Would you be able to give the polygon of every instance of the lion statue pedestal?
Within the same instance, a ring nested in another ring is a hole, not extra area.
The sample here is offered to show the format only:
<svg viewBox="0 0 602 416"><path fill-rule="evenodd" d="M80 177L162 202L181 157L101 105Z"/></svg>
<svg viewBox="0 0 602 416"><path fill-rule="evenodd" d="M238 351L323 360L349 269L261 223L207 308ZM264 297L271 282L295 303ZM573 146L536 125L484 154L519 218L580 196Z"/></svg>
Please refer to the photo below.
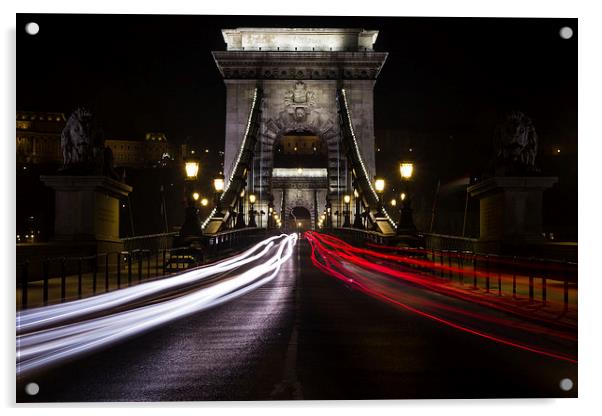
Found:
<svg viewBox="0 0 602 416"><path fill-rule="evenodd" d="M54 175L39 177L43 182L55 191L55 242L87 242L96 245L97 252L113 252L122 250L122 243L119 237L119 200L128 196L132 189L129 185L105 176L85 176Z"/></svg>
<svg viewBox="0 0 602 416"><path fill-rule="evenodd" d="M479 182L467 188L471 197L477 197L480 201L480 229L479 246L482 252L502 253L506 251L503 247L532 243L543 240L542 234L542 198L544 190L550 188L558 181L558 177L494 177Z"/></svg>

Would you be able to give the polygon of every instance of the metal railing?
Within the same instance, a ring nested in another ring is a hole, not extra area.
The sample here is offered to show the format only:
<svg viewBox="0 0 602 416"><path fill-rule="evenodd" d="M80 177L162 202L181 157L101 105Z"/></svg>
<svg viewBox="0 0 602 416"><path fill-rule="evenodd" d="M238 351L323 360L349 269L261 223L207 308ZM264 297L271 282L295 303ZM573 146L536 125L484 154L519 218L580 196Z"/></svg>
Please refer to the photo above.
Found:
<svg viewBox="0 0 602 416"><path fill-rule="evenodd" d="M125 250L129 251L130 250L142 249L157 250L169 249L173 247L174 239L178 236L178 232L172 232L170 233L165 233L146 235L124 238L122 240Z"/></svg>
<svg viewBox="0 0 602 416"><path fill-rule="evenodd" d="M395 235L387 235L374 231L357 228L347 228L339 227L337 228L334 227L326 229L320 230L320 232L330 234L343 239L348 242L352 242L359 244L373 243L378 244L390 244L396 241L398 237Z"/></svg>
<svg viewBox="0 0 602 416"><path fill-rule="evenodd" d="M77 299L106 292L133 285L146 280L158 278L186 268L202 264L204 257L203 252L185 247L156 250L139 249L128 251L95 254L90 256L72 257L44 258L33 261L26 261L17 265L17 306L23 309L33 306L40 306ZM41 268L41 276L29 274L33 267Z"/></svg>
<svg viewBox="0 0 602 416"><path fill-rule="evenodd" d="M17 265L17 307L22 309L83 298L137 284L144 281L160 278L185 269L198 266L209 260L216 260L230 255L274 233L276 231L254 228L247 228L227 231L212 235L200 236L196 245L182 247L170 247L178 233L157 234L124 239L124 246L128 249L119 252L101 253L88 256L66 257L48 257L25 261Z"/></svg>
<svg viewBox="0 0 602 416"><path fill-rule="evenodd" d="M414 266L422 272L465 285L472 289L479 289L496 296L511 295L514 300L525 299L530 306L538 303L544 307L549 303L549 289L552 284L561 294L560 302L566 312L571 304L577 304L576 296L578 284L578 264L574 262L529 257L509 256L490 254L479 254L472 251L452 250L425 248L387 247L410 257L416 257L430 260L430 264L423 266ZM568 298L574 293L573 299Z"/></svg>
<svg viewBox="0 0 602 416"><path fill-rule="evenodd" d="M278 230L270 230L263 228L252 228L233 229L221 232L217 234L203 235L202 238L202 244L208 255L214 255L225 250L231 250L247 246L262 239L279 232Z"/></svg>
<svg viewBox="0 0 602 416"><path fill-rule="evenodd" d="M424 233L422 236L426 248L430 248L442 250L453 250L468 251L475 252L475 245L479 239L472 238L431 233Z"/></svg>
<svg viewBox="0 0 602 416"><path fill-rule="evenodd" d="M392 250L408 257L431 261L422 265L414 264L409 265L421 272L464 285L476 290L483 290L489 294L500 296L511 296L516 300L524 299L531 305L547 306L550 300L550 287L554 287L554 294L562 294L557 300L562 306L565 313L571 304L577 305L576 297L578 284L578 266L576 262L535 257L508 256L475 252L473 247L478 239L431 234L424 234L423 246L417 247L397 246L398 240L397 236L389 236L373 231L349 228L333 228L321 231L341 238L350 243L376 248ZM440 243L438 248L432 247L433 238Z"/></svg>

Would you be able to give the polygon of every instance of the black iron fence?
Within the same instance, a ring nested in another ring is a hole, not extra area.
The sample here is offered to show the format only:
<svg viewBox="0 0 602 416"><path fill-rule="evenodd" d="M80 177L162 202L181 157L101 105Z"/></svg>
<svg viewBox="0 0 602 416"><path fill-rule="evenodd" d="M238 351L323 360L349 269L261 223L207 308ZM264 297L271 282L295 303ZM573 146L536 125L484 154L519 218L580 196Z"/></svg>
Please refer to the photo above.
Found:
<svg viewBox="0 0 602 416"><path fill-rule="evenodd" d="M133 285L143 281L168 275L177 271L203 264L203 251L186 247L157 250L140 249L108 253L99 253L92 256L48 258L26 261L17 265L17 276L18 280L17 303L20 308L24 308L77 299ZM41 268L41 276L37 273L31 275L30 270Z"/></svg>
<svg viewBox="0 0 602 416"><path fill-rule="evenodd" d="M238 229L230 230L211 235L203 235L201 239L202 245L206 251L207 255L214 256L224 251L237 249L241 247L245 247L251 244L279 232L276 230L270 230L263 228L244 228L242 229Z"/></svg>
<svg viewBox="0 0 602 416"><path fill-rule="evenodd" d="M424 233L422 236L425 248L431 248L441 250L455 250L475 252L475 246L478 240L479 239L464 237L430 233Z"/></svg>
<svg viewBox="0 0 602 416"><path fill-rule="evenodd" d="M341 238L350 243L363 244L369 243L382 244L391 244L397 241L398 237L395 235L387 235L374 231L356 228L344 228L335 228L320 230L322 232Z"/></svg>
<svg viewBox="0 0 602 416"><path fill-rule="evenodd" d="M195 243L180 247L173 247L177 233L160 234L128 238L123 240L125 251L102 253L86 256L33 258L17 264L17 307L22 309L82 298L136 284L169 275L175 272L198 266L209 260L216 260L233 254L238 250L244 249L253 243L273 233L264 229L248 228L237 230L232 230L213 235L200 236Z"/></svg>
<svg viewBox="0 0 602 416"><path fill-rule="evenodd" d="M398 247L390 246L386 248L411 258L429 261L424 263L416 262L411 266L424 273L447 279L451 282L455 281L461 285L466 285L473 289L481 289L488 293L500 296L505 295L510 295L515 299L525 299L531 306L537 302L546 307L550 299L550 287L557 296L555 301L562 304L564 311L568 310L570 304L577 305L578 269L577 262L546 259L531 257L507 256L491 254L481 254L470 251ZM368 242L368 246L378 247Z"/></svg>
<svg viewBox="0 0 602 416"><path fill-rule="evenodd" d="M178 235L178 233L174 232L172 233L166 233L147 235L126 238L122 239L125 251L140 249L156 250L171 249L175 239Z"/></svg>

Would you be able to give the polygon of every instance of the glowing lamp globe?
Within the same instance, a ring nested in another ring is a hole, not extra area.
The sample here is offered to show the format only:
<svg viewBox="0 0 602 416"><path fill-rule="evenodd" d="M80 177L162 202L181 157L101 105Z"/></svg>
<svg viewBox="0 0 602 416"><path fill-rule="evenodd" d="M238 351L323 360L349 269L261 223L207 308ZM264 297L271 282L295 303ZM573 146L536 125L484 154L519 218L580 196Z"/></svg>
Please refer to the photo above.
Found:
<svg viewBox="0 0 602 416"><path fill-rule="evenodd" d="M405 162L404 163L400 163L399 168L401 177L406 180L411 178L413 173L413 163L409 163Z"/></svg>
<svg viewBox="0 0 602 416"><path fill-rule="evenodd" d="M382 193L384 191L385 185L385 180L381 178L375 180L375 188L378 193Z"/></svg>
<svg viewBox="0 0 602 416"><path fill-rule="evenodd" d="M219 193L224 191L224 188L225 184L223 176L219 176L214 179L214 187L215 191Z"/></svg>
<svg viewBox="0 0 602 416"><path fill-rule="evenodd" d="M197 178L199 170L199 164L198 160L191 158L190 158L186 160L185 164L185 168L186 178L189 180L194 180Z"/></svg>

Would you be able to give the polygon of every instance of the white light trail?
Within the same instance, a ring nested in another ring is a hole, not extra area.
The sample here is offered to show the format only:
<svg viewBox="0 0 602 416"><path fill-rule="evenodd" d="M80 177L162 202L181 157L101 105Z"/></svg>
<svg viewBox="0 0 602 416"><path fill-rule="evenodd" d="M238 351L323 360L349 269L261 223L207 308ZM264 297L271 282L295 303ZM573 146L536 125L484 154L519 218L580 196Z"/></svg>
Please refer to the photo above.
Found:
<svg viewBox="0 0 602 416"><path fill-rule="evenodd" d="M277 274L282 264L290 258L298 235L293 234L269 238L239 256L214 265L160 281L145 284L111 293L115 294L137 288L142 289L138 297L148 296L148 292L144 292L143 286L161 282L171 282L170 288L180 287L186 283L181 282L185 276L188 284L200 280L194 273L201 273L205 278L210 275L205 271L210 270L212 276L225 271L224 265L233 266L229 270L255 262L251 268L196 291L155 303L75 323L56 325L66 319L81 315L70 308L63 312L55 313L60 308L52 307L40 308L34 311L37 319L29 325L33 326L37 321L47 325L52 322L53 326L27 333L21 328L22 335L17 336L17 374L22 375L56 363L126 339L181 317L207 309L242 295L272 280ZM96 311L110 312L108 308L113 308L114 299L108 298L104 308L99 304L94 303L91 307ZM127 295L118 301L130 302L131 296ZM70 307L81 300L57 306ZM46 309L52 317L46 320L43 316ZM264 248L256 253L259 247Z"/></svg>
<svg viewBox="0 0 602 416"><path fill-rule="evenodd" d="M211 265L195 269L167 278L137 285L85 299L44 307L26 310L17 313L17 334L43 328L44 326L53 325L66 321L131 303L149 296L158 294L164 291L200 282L217 274L229 271L251 262L265 255L275 240L283 236L275 236L264 240L242 253Z"/></svg>

